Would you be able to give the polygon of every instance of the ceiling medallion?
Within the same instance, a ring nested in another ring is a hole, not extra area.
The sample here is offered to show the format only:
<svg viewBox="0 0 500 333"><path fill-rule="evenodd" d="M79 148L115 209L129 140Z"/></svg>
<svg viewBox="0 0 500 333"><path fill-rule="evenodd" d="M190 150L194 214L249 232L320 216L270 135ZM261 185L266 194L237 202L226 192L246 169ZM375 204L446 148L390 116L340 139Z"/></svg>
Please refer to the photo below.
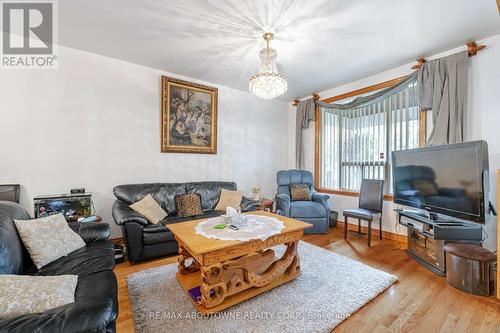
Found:
<svg viewBox="0 0 500 333"><path fill-rule="evenodd" d="M249 91L253 94L264 99L271 99L281 95L287 91L287 82L286 77L278 73L276 63L276 58L277 54L276 50L269 47L270 40L273 39L273 33L267 32L262 36L266 42L266 47L260 50L260 68L259 72L251 76L249 82Z"/></svg>

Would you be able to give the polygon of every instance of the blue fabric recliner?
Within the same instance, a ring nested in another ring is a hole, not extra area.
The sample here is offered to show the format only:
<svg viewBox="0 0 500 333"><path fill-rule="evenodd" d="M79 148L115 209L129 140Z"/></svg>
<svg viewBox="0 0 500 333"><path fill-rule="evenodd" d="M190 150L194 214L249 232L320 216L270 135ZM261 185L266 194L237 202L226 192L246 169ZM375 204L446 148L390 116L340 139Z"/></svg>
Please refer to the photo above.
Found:
<svg viewBox="0 0 500 333"><path fill-rule="evenodd" d="M330 196L317 193L314 188L313 179L311 172L303 170L280 170L277 174L277 193L275 198L277 213L281 215L289 217L309 223L314 226L304 230L305 234L309 234L324 233L328 232L329 222L330 208L327 201ZM312 201L291 201L290 188L290 184L308 184L311 192Z"/></svg>

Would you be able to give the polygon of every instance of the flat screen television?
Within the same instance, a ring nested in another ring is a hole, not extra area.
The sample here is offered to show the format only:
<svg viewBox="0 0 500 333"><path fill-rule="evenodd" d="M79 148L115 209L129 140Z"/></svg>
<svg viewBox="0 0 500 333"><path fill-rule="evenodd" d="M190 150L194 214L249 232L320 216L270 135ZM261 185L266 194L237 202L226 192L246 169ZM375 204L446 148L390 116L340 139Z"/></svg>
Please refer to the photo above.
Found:
<svg viewBox="0 0 500 333"><path fill-rule="evenodd" d="M429 147L407 150L396 151L392 152L393 190L395 203L410 206L431 212L480 223L485 223L485 212L488 206L488 150L486 141L473 141L464 143Z"/></svg>

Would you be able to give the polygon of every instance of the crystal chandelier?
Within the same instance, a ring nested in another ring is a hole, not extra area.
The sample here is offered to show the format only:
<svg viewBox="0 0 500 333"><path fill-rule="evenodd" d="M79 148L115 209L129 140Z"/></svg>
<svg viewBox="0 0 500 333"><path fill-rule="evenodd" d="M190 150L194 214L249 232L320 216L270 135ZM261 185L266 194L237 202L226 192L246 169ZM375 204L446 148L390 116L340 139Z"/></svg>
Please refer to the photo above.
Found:
<svg viewBox="0 0 500 333"><path fill-rule="evenodd" d="M269 47L270 40L273 38L273 33L267 32L262 36L266 42L266 47L260 50L260 57L261 63L259 72L251 76L249 82L249 91L253 94L265 99L271 99L283 94L287 91L287 82L286 77L278 73L276 63L276 58L277 54L276 50Z"/></svg>

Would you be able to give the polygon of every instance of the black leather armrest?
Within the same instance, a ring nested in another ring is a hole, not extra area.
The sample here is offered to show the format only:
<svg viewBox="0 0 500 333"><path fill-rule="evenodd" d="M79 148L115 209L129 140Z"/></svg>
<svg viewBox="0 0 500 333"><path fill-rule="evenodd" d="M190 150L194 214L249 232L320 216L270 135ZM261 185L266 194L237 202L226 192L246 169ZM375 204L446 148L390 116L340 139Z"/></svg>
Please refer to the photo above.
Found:
<svg viewBox="0 0 500 333"><path fill-rule="evenodd" d="M77 233L78 233L87 244L99 241L105 241L109 239L110 233L110 229L109 224L105 223L91 222L84 223L76 222L68 222L69 226Z"/></svg>
<svg viewBox="0 0 500 333"><path fill-rule="evenodd" d="M127 256L129 260L133 262L140 261L142 257L143 247L143 225L136 222L130 221L122 225L123 234L127 249Z"/></svg>
<svg viewBox="0 0 500 333"><path fill-rule="evenodd" d="M142 225L148 225L147 219L142 215L136 212L130 208L128 203L120 200L116 200L113 205L112 211L112 215L116 224L118 225L122 225L128 222L136 222Z"/></svg>
<svg viewBox="0 0 500 333"><path fill-rule="evenodd" d="M108 325L116 320L118 315L117 292L117 284L116 279L112 271L99 272L83 277L78 277L78 284L75 294L75 302L54 308L41 313L34 313L6 319L0 319L0 332L5 333L62 333L105 332Z"/></svg>
<svg viewBox="0 0 500 333"><path fill-rule="evenodd" d="M243 212L254 211L258 209L260 205L260 203L258 200L254 200L243 196L242 199L240 206Z"/></svg>

